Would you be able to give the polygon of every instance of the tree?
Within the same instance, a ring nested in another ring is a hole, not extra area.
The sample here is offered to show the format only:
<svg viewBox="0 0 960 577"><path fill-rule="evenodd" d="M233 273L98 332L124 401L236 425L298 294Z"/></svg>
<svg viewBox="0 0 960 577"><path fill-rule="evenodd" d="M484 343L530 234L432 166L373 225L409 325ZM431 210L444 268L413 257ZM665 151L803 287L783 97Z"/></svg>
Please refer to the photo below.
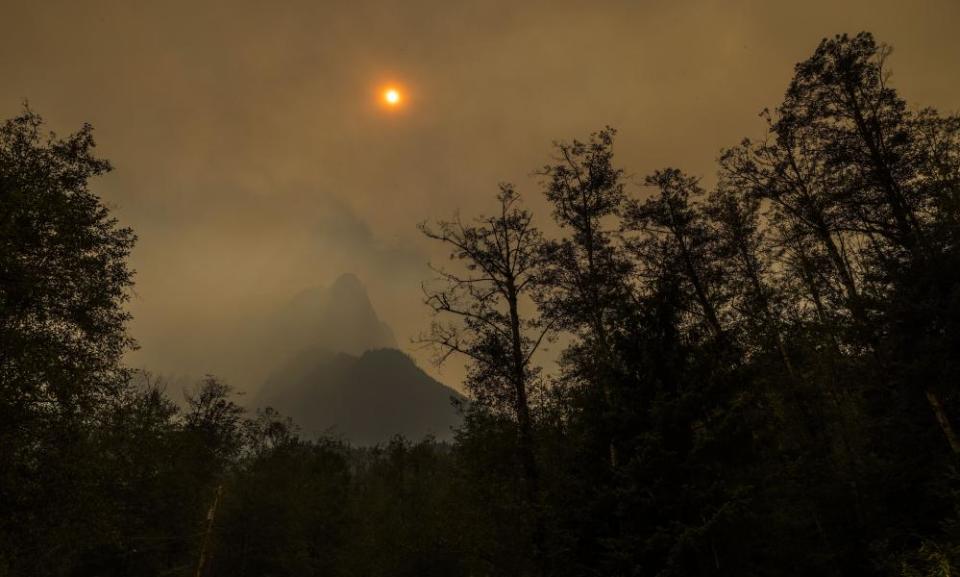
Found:
<svg viewBox="0 0 960 577"><path fill-rule="evenodd" d="M348 513L351 490L351 474L345 447L332 441L307 442L290 436L286 424L275 415L265 411L253 422L246 422L259 438L224 486L222 502L210 548L209 575L287 575L291 576L338 575L348 573L339 569L350 543L344 538L353 523ZM374 551L363 551L369 556Z"/></svg>
<svg viewBox="0 0 960 577"><path fill-rule="evenodd" d="M546 279L553 288L545 302L548 313L561 319L564 328L576 331L589 329L588 338L595 340L598 347L603 347L611 320L608 316L623 293L623 284L626 264L614 248L612 232L606 225L605 220L619 215L624 199L623 171L613 165L613 145L616 131L609 127L591 135L588 142L574 140L570 143L560 142L556 144L557 162L544 168L542 174L547 178L545 196L552 205L554 221L571 236L548 243L547 248L549 254Z"/></svg>
<svg viewBox="0 0 960 577"><path fill-rule="evenodd" d="M210 374L198 383L193 391L185 393L187 404L187 410L184 416L184 428L188 432L199 436L203 443L216 459L226 462L235 458L243 446L244 425L243 416L245 410L232 401L233 388Z"/></svg>
<svg viewBox="0 0 960 577"><path fill-rule="evenodd" d="M942 366L947 353L938 343L956 342L956 316L950 287L955 283L946 272L954 268L957 180L957 119L941 117L931 110L911 112L890 84L886 62L891 49L876 42L868 32L851 37L844 35L822 41L812 56L799 64L782 104L768 117L770 140L759 144L746 143L724 155L723 171L730 180L739 182L745 192L769 203L769 218L805 286L806 298L835 343L834 350L850 347L872 354L877 373L891 387L909 387L924 397L952 453L960 454L960 438L954 429L948 408L957 377L953 370L925 371L914 360L923 356L925 366ZM928 321L914 322L919 315Z"/></svg>
<svg viewBox="0 0 960 577"><path fill-rule="evenodd" d="M658 193L644 202L632 201L627 209L624 221L624 231L642 233L629 243L645 271L658 271L664 268L674 268L681 271L695 308L707 329L717 340L726 338L721 321L720 307L726 296L722 294L721 271L713 257L715 240L701 211L692 205L690 199L704 194L696 179L685 175L675 168L656 172L645 180L647 185L658 188Z"/></svg>
<svg viewBox="0 0 960 577"><path fill-rule="evenodd" d="M545 178L545 196L552 206L554 220L569 236L545 243L542 301L544 316L561 328L577 336L577 343L566 349L562 363L567 383L578 387L590 382L606 411L612 410L618 370L611 352L610 335L621 316L619 309L628 298L627 277L630 266L617 245L608 221L619 216L624 200L623 171L613 164L614 129L608 127L591 135L588 141L557 142L555 163L545 167L541 173ZM616 440L609 431L607 437L610 466L616 466L618 462ZM602 420L604 410L595 415Z"/></svg>
<svg viewBox="0 0 960 577"><path fill-rule="evenodd" d="M425 289L427 303L442 320L434 323L430 335L422 340L439 348L441 362L454 353L465 356L470 364L466 385L481 403L496 410L507 410L517 422L517 446L527 501L536 518L538 472L536 468L530 394L538 382L539 372L532 359L551 329L551 324L544 322L533 313L523 314L534 305L530 300L539 282L542 238L532 223L532 215L519 206L519 197L511 185L501 185L497 199L500 205L499 215L478 218L473 225L464 224L460 219L438 223L435 229L425 224L420 227L426 236L450 246L452 259L462 262L464 272L436 269L444 286L438 289ZM542 529L534 526L534 539L537 548Z"/></svg>
<svg viewBox="0 0 960 577"><path fill-rule="evenodd" d="M122 307L129 297L133 273L125 262L136 238L130 229L121 227L98 196L90 190L91 181L111 170L108 162L95 156L92 128L88 125L64 139L44 132L42 118L26 107L22 113L0 125L0 463L0 547L13 556L0 560L13 573L55 574L68 566L84 543L97 539L106 522L93 497L101 480L91 462L97 451L88 434L102 403L117 396L129 383L129 374L121 362L122 355L134 345L125 328L130 315ZM39 551L60 543L61 554L40 556Z"/></svg>
<svg viewBox="0 0 960 577"><path fill-rule="evenodd" d="M69 413L87 410L111 386L125 382L126 374L119 361L133 343L124 330L130 315L122 307L129 297L133 274L125 262L136 238L129 228L121 228L102 201L89 189L89 181L110 171L110 163L94 156L92 127L84 125L80 131L63 139L42 133L43 120L28 108L21 115L5 122L0 129L0 303L0 379L6 407L19 413L14 419L2 419L8 427L21 423L18 419L56 410Z"/></svg>

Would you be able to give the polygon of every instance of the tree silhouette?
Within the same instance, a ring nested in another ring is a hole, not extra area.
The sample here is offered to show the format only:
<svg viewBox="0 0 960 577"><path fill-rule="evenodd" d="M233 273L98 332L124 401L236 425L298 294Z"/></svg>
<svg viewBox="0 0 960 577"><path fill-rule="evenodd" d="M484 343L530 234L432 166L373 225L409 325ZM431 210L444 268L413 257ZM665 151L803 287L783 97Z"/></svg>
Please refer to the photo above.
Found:
<svg viewBox="0 0 960 577"><path fill-rule="evenodd" d="M519 197L510 185L501 185L497 199L500 205L499 215L478 218L473 225L464 224L460 219L438 223L434 229L424 224L420 228L427 237L443 242L451 248L451 258L461 262L464 272L436 269L444 286L438 289L426 289L426 302L436 314L449 320L438 320L423 341L439 348L441 362L451 354L463 354L470 362L470 370L465 384L481 403L498 410L508 409L517 424L517 446L524 479L524 490L534 518L534 539L536 548L542 532L537 511L537 488L539 475L535 460L530 394L539 377L539 368L533 363L533 357L552 328L533 313L525 316L523 310L532 307L530 299L538 285L542 253L540 232L533 226L531 214L519 206Z"/></svg>
<svg viewBox="0 0 960 577"><path fill-rule="evenodd" d="M126 259L135 239L130 229L121 227L89 187L90 181L110 171L109 163L94 156L92 128L87 125L65 139L44 132L42 118L27 108L18 116L0 125L0 460L4 463L0 477L0 543L15 544L10 550L12 570L53 574L57 566L71 561L69 555L55 561L36 554L36 550L70 538L70 533L101 518L87 490L95 491L98 473L92 468L82 468L92 448L85 440L84 428L94 422L94 410L125 387L129 376L120 359L133 343L124 329L129 316L124 307L133 280ZM39 516L41 523L28 522Z"/></svg>

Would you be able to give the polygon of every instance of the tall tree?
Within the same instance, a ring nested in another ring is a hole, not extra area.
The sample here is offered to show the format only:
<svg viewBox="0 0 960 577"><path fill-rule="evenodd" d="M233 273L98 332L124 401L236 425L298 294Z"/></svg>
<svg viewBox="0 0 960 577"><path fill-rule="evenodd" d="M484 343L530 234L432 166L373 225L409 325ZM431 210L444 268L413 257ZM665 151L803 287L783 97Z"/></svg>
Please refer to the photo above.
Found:
<svg viewBox="0 0 960 577"><path fill-rule="evenodd" d="M544 315L559 327L576 336L577 342L565 350L563 363L565 378L573 385L591 384L608 411L612 410L618 370L611 349L610 334L622 316L617 311L629 296L627 285L628 262L617 243L611 221L619 216L624 200L623 171L614 165L614 129L608 127L591 135L587 142L576 140L555 143L555 162L545 167L541 173L545 178L545 196L552 206L552 217L566 235L545 244L544 289L542 299ZM618 463L615 434L608 432L609 461L613 467Z"/></svg>
<svg viewBox="0 0 960 577"><path fill-rule="evenodd" d="M130 229L121 226L90 187L94 179L110 171L110 164L94 155L94 138L89 124L64 139L45 131L41 117L27 108L20 115L0 124L0 463L0 548L11 552L11 573L56 574L85 542L98 537L102 516L90 494L101 482L91 461L95 449L88 434L101 403L117 395L130 381L120 358L133 344L125 329L129 316L122 306L129 297L133 274L125 261L136 239ZM38 554L55 543L62 547L62 555Z"/></svg>
<svg viewBox="0 0 960 577"><path fill-rule="evenodd" d="M442 285L438 288L425 288L426 302L439 318L433 325L431 333L422 340L439 348L441 362L453 354L464 355L470 363L466 386L482 404L498 410L507 410L517 422L517 443L525 494L534 516L534 547L541 547L542 529L539 525L538 500L538 469L536 465L530 395L539 380L539 370L532 358L551 331L551 325L537 317L532 297L540 280L542 236L532 222L532 214L519 206L519 197L510 185L502 185L497 198L500 210L492 216L478 218L472 225L459 220L439 222L435 227L420 225L424 235L448 245L452 258L463 264L460 270L437 269Z"/></svg>

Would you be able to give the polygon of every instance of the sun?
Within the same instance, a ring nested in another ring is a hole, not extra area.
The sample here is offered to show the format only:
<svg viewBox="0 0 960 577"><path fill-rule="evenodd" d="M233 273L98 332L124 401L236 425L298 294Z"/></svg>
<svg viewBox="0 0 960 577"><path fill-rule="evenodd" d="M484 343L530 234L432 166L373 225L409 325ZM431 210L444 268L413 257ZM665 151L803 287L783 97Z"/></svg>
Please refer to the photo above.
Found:
<svg viewBox="0 0 960 577"><path fill-rule="evenodd" d="M395 88L387 88L383 94L383 98L385 102L388 106L396 106L400 104L401 100L401 94L399 90Z"/></svg>
<svg viewBox="0 0 960 577"><path fill-rule="evenodd" d="M399 115L404 112L406 108L412 104L412 94L404 83L400 82L395 79L380 82L375 86L370 94L373 98L375 104L382 111L390 115Z"/></svg>

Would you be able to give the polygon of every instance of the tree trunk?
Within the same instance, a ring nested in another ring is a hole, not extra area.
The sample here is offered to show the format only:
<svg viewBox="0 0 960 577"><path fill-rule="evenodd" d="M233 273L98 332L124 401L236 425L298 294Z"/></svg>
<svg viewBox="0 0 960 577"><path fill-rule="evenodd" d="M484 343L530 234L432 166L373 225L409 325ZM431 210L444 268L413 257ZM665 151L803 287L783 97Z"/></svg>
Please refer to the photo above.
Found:
<svg viewBox="0 0 960 577"><path fill-rule="evenodd" d="M956 455L960 455L960 442L947 415L942 402L938 394L930 388L925 391L927 399L933 411L937 421L952 451Z"/></svg>
<svg viewBox="0 0 960 577"><path fill-rule="evenodd" d="M201 545L197 568L195 573L195 577L202 577L204 568L206 563L210 539L217 509L222 491L222 484L217 486L214 500L207 514L207 524Z"/></svg>
<svg viewBox="0 0 960 577"><path fill-rule="evenodd" d="M533 567L536 575L543 575L543 550L544 528L539 503L539 477L535 459L533 434L526 385L526 364L523 353L517 293L511 278L507 284L507 295L510 313L512 369L515 398L514 405L518 427L518 449L524 480L524 496L532 515L533 527L532 537L534 552Z"/></svg>

